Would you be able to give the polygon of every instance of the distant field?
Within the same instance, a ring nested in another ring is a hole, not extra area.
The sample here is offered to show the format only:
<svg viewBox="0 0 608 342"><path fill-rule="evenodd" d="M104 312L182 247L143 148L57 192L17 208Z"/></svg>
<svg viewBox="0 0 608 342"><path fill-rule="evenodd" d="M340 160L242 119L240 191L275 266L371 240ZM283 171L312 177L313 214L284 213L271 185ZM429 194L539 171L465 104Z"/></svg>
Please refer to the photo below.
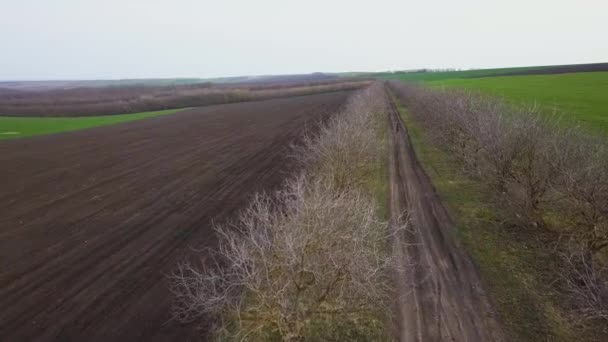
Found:
<svg viewBox="0 0 608 342"><path fill-rule="evenodd" d="M228 103L269 99L357 89L370 84L368 80L350 78L319 78L316 82L314 78L278 78L274 81L226 84L205 84L173 86L130 86L75 88L25 92L12 89L0 89L0 115L19 117L80 117L122 114L195 107Z"/></svg>
<svg viewBox="0 0 608 342"><path fill-rule="evenodd" d="M157 87L169 87L189 85L231 84L247 83L248 84L254 83L301 82L314 82L335 79L338 74L315 73L310 74L290 75L271 75L249 76L226 77L214 78L160 78L138 79L95 80L64 80L42 81L0 81L0 93L4 90L25 91L44 91L62 89L87 88L112 87L138 86Z"/></svg>
<svg viewBox="0 0 608 342"><path fill-rule="evenodd" d="M454 87L481 91L494 95L501 96L515 104L529 104L536 103L541 106L546 113L556 113L565 121L572 119L574 123L608 134L608 63L544 66L457 71L439 71L401 72L377 74L376 77L387 80L399 80L413 82L421 82L433 86Z"/></svg>
<svg viewBox="0 0 608 342"><path fill-rule="evenodd" d="M549 75L535 75L473 78L465 79L448 79L426 82L431 85L440 86L455 87L478 90L504 97L508 100L518 103L532 103L536 102L540 105L549 113L555 112L565 115L564 119L571 117L587 126L608 133L608 72L588 72L584 73L572 73Z"/></svg>
<svg viewBox="0 0 608 342"><path fill-rule="evenodd" d="M409 72L407 71L400 71L388 73L381 73L370 75L378 78L388 80L419 81L434 81L452 79L461 79L488 77L521 75L542 74L556 74L586 72L608 72L608 63L595 63L591 64L560 65L544 66L518 67L454 71L437 71L425 70Z"/></svg>
<svg viewBox="0 0 608 342"><path fill-rule="evenodd" d="M453 71L441 71L433 72L429 71L425 72L405 72L385 73L377 75L380 79L391 80L416 81L433 81L457 78L466 78L485 77L497 75L502 75L510 73L530 71L542 69L546 67L519 67L517 68L508 68L486 69L475 70Z"/></svg>
<svg viewBox="0 0 608 342"><path fill-rule="evenodd" d="M108 125L158 116L163 115L172 114L182 109L167 110L108 116L77 117L67 118L55 118L15 117L0 117L0 139L7 139L71 131L100 126Z"/></svg>

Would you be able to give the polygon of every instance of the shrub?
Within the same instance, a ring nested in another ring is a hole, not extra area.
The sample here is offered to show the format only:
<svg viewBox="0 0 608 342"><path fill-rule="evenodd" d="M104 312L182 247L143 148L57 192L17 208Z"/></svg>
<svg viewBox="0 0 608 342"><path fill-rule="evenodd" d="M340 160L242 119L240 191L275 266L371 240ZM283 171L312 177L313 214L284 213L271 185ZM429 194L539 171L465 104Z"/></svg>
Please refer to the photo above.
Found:
<svg viewBox="0 0 608 342"><path fill-rule="evenodd" d="M460 160L466 172L485 181L495 187L499 193L507 196L501 196L511 208L515 216L534 226L545 226L543 215L544 206L553 199L549 191L557 168L550 167L553 156L550 145L555 139L555 135L550 124L535 107L525 108L512 108L499 101L476 94L459 91L433 90L410 85L392 84L398 93L408 106L413 114L424 126L436 143L449 151Z"/></svg>
<svg viewBox="0 0 608 342"><path fill-rule="evenodd" d="M332 117L327 124L321 127L318 135L306 135L301 146L295 148L296 156L303 166L310 168L315 177L328 177L339 189L347 189L361 187L372 175L380 161L383 154L387 152L379 141L380 131L385 123L386 116L380 115L386 112L386 95L382 85L378 83L359 92L350 98L342 112Z"/></svg>
<svg viewBox="0 0 608 342"><path fill-rule="evenodd" d="M388 224L379 220L377 202L367 184L384 151L380 140L378 122L383 119L386 100L382 85L378 84L356 93L342 111L315 135L308 135L294 152L306 166L300 175L287 181L283 189L272 195L258 195L232 224L218 226L219 246L210 259L198 265L182 262L171 278L176 299L172 317L181 321L192 321L203 317L213 319L215 337L253 340L320 341L348 339L367 340L390 340L385 325L388 321L392 288L390 273L393 263L388 244ZM393 233L406 227L392 228Z"/></svg>
<svg viewBox="0 0 608 342"><path fill-rule="evenodd" d="M572 248L560 254L561 259L565 272L560 272L559 275L564 293L569 297L579 320L591 320L600 319L608 321L608 281L608 268L605 266L599 266L592 261L587 255L588 251L584 248L573 246Z"/></svg>
<svg viewBox="0 0 608 342"><path fill-rule="evenodd" d="M350 329L357 331L357 320L382 325L382 312L388 312L387 297L390 282L386 273L390 260L385 244L387 231L385 223L377 221L374 200L359 192L339 190L330 182L320 181L309 183L302 177L289 182L286 188L273 197L259 195L232 226L222 226L217 229L221 241L215 260L217 267L207 267L200 270L183 263L173 277L177 304L173 311L175 318L188 321L206 313L218 319L216 329L236 336L262 340L270 336L287 341L296 340L319 333L313 327L320 325L343 325L350 322Z"/></svg>

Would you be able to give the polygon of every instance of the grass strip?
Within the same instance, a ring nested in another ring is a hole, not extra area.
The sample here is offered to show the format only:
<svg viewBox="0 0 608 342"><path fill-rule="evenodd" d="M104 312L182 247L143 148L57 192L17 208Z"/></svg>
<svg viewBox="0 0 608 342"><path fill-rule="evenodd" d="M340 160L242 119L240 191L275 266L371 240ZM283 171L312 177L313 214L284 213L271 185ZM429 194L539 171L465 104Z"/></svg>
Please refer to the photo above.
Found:
<svg viewBox="0 0 608 342"><path fill-rule="evenodd" d="M175 113L184 109L165 110L127 114L84 117L18 117L0 116L0 139L9 139L65 132L115 124L125 122L166 115Z"/></svg>

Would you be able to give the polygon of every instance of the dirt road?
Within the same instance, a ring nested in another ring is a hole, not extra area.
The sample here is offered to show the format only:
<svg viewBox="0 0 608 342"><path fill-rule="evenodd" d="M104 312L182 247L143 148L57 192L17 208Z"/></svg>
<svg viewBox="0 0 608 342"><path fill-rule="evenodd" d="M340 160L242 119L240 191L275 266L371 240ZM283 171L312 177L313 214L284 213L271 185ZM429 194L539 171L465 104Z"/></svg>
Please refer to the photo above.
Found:
<svg viewBox="0 0 608 342"><path fill-rule="evenodd" d="M138 341L196 340L192 327L167 321L171 297L164 277L175 265L177 259L192 253L190 246L214 245L211 221L221 221L245 203L249 195L278 185L293 166L284 152L312 119L326 118L342 105L349 93L337 92L292 98L206 107L146 120L64 134L0 142L0 319L0 341Z"/></svg>
<svg viewBox="0 0 608 342"><path fill-rule="evenodd" d="M396 306L396 334L400 341L430 342L435 341L465 341L478 342L505 341L503 333L487 299L475 267L460 245L455 235L455 228L426 174L419 164L408 137L406 129L393 103L390 115L390 208L392 221L400 220L403 213L409 213L412 230L397 234L393 242L393 251L400 261L399 271L396 276L399 300Z"/></svg>

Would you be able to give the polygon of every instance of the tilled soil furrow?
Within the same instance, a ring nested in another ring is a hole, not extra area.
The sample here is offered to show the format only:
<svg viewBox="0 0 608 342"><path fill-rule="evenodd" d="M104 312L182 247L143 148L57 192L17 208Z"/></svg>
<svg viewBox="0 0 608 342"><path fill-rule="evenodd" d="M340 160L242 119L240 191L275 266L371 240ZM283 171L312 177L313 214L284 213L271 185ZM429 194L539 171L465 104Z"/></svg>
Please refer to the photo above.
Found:
<svg viewBox="0 0 608 342"><path fill-rule="evenodd" d="M275 189L296 166L287 154L290 144L296 141L305 127L314 127L313 122L325 119L340 108L350 92L335 93L198 108L171 115L111 126L57 135L0 142L0 164L9 166L0 170L0 199L9 204L0 208L0 341L46 340L77 341L191 340L200 338L194 326L167 322L171 297L165 277L180 259L198 256L191 248L213 247L216 242L211 222L221 222L235 213L255 192Z"/></svg>

